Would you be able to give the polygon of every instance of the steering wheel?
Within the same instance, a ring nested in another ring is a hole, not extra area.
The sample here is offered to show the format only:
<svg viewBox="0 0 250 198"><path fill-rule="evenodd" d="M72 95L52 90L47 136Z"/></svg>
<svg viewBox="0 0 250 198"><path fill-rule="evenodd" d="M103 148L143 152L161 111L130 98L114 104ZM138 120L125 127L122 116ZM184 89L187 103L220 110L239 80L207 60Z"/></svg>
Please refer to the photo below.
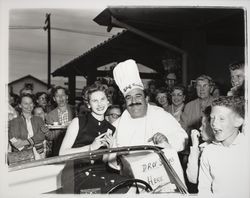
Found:
<svg viewBox="0 0 250 198"><path fill-rule="evenodd" d="M142 180L138 179L128 179L123 181L122 181L117 184L108 191L107 194L116 193L114 192L118 190L118 189L126 187L131 187L134 183L136 187L136 194L139 194L140 193L139 188L143 188L142 187L141 185L138 186L138 184L141 184L145 187L143 189L147 192L149 192L153 190L151 186L146 182Z"/></svg>

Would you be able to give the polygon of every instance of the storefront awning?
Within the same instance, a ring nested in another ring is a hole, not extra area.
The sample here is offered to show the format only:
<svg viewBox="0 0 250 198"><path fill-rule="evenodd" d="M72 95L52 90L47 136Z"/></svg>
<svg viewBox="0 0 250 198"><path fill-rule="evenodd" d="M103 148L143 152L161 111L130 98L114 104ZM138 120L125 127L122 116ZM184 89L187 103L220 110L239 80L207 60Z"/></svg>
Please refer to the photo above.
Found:
<svg viewBox="0 0 250 198"><path fill-rule="evenodd" d="M157 7L118 7L110 7L106 9L93 20L100 25L107 26L108 31L115 27L121 27L112 21L113 19L138 29L150 35L181 50L184 41L183 37L189 30L200 31L204 31L205 39L208 45L217 45L244 46L244 9L214 8L193 8L195 7L185 8ZM53 76L62 76L66 77L71 75L80 76L88 76L89 73L94 72L98 75L102 75L102 72L97 73L97 68L113 62L119 62L131 58L144 65L149 67L154 70L160 75L164 73L162 62L163 57L167 54L176 53L176 50L170 50L165 47L130 31L125 31L121 33L89 50L89 51L74 59L52 73Z"/></svg>

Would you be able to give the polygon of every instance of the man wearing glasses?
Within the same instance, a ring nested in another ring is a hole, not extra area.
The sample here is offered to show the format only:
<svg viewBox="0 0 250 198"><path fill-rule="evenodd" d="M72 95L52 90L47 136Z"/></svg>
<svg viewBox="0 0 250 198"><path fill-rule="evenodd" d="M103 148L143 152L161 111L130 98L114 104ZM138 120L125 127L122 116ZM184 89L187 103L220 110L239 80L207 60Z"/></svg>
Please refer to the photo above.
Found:
<svg viewBox="0 0 250 198"><path fill-rule="evenodd" d="M115 121L121 116L122 111L119 105L112 105L110 106L109 106L105 113L105 119L112 124Z"/></svg>

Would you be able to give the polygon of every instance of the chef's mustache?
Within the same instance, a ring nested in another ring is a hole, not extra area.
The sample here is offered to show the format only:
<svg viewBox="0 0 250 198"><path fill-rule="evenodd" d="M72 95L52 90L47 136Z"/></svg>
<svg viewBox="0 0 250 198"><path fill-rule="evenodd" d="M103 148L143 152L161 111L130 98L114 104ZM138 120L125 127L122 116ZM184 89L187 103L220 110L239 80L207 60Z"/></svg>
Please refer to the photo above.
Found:
<svg viewBox="0 0 250 198"><path fill-rule="evenodd" d="M131 107L139 105L143 105L139 102L135 102L137 103L131 103L129 106Z"/></svg>

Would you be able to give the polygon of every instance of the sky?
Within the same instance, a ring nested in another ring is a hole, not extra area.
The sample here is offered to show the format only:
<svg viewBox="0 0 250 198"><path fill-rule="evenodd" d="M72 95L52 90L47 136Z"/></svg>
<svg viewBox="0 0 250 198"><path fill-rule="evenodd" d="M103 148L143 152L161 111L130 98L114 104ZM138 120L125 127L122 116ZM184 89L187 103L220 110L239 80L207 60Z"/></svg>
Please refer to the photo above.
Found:
<svg viewBox="0 0 250 198"><path fill-rule="evenodd" d="M121 30L114 28L111 32L107 32L105 27L100 26L92 20L103 10L97 9L84 8L82 9L11 9L9 13L9 82L20 78L29 74L47 83L48 58L48 33L43 28L45 24L46 13L50 13L51 27L51 72L55 71L58 68L87 51L93 47L114 35ZM62 85L68 79L61 77L51 77L52 83ZM77 80L80 81L80 87L84 78L82 77Z"/></svg>
<svg viewBox="0 0 250 198"><path fill-rule="evenodd" d="M183 4L183 1L144 1L142 3L136 0L119 1L107 0L78 1L76 0L69 4L64 1L37 1L34 5L34 1L24 0L22 2L15 0L2 0L9 9L4 13L8 15L7 24L8 30L7 34L8 54L8 77L7 82L11 82L29 74L47 83L47 69L48 65L47 54L48 49L47 36L47 31L42 30L45 25L45 17L46 13L51 13L51 73L73 59L81 55L87 51L121 31L123 29L117 28L112 28L111 32L107 32L105 27L99 25L92 20L108 6L127 5L131 6L136 5L170 5L174 3L178 5L178 2ZM61 77L51 77L52 84L63 85L68 79ZM76 88L82 88L86 80L82 77L78 77L76 84ZM217 3L224 1L216 1Z"/></svg>

